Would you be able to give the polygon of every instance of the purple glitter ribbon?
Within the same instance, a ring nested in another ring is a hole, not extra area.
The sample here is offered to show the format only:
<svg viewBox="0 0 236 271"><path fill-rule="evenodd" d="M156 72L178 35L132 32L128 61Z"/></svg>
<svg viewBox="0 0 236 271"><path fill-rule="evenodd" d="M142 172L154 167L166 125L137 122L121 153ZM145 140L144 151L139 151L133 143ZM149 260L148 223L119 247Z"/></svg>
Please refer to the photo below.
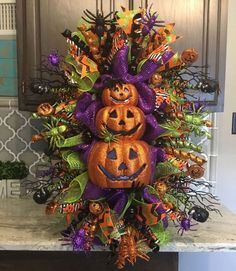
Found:
<svg viewBox="0 0 236 271"><path fill-rule="evenodd" d="M141 82L143 82L150 79L151 77L155 72L155 71L168 61L174 54L173 52L169 51L167 51L162 54L162 60L157 62L149 59L143 64L140 72L136 75L130 75L128 72L128 57L129 47L128 45L124 45L114 56L112 68L114 76L123 80L124 82L133 84Z"/></svg>
<svg viewBox="0 0 236 271"><path fill-rule="evenodd" d="M150 115L146 115L146 126L145 133L142 139L147 142L150 143L154 140L159 136L165 132L167 130L161 127L160 126L156 119L153 115L149 114Z"/></svg>
<svg viewBox="0 0 236 271"><path fill-rule="evenodd" d="M109 79L112 79L112 76L107 74L104 74L100 76L94 85L93 88L97 90L101 90L102 91L106 83Z"/></svg>
<svg viewBox="0 0 236 271"><path fill-rule="evenodd" d="M115 78L119 78L126 83L130 83L135 85L138 91L139 95L139 101L138 105L142 110L145 114L149 114L153 112L155 107L155 94L153 90L144 82L149 80L156 71L159 68L165 63L173 56L173 52L167 51L163 53L161 60L157 62L149 59L143 64L140 72L136 75L132 75L128 73L128 58L129 46L125 44L115 55L113 61L113 74Z"/></svg>
<svg viewBox="0 0 236 271"><path fill-rule="evenodd" d="M95 122L95 119L97 111L102 108L102 104L101 101L95 100L92 99L92 95L88 93L84 93L80 98L77 103L74 113L76 119L80 121L87 126L94 135L96 135L97 134Z"/></svg>
<svg viewBox="0 0 236 271"><path fill-rule="evenodd" d="M96 140L93 140L93 142L89 144L80 144L72 148L75 152L76 151L80 152L80 157L83 162L87 164L88 156L90 151L96 142Z"/></svg>
<svg viewBox="0 0 236 271"><path fill-rule="evenodd" d="M104 189L97 186L90 182L89 181L82 196L83 200L96 200L100 198L105 198L109 205L116 213L120 215L126 205L128 200L128 196L125 190L126 189Z"/></svg>
<svg viewBox="0 0 236 271"><path fill-rule="evenodd" d="M166 155L165 151L161 148L159 148L151 146L150 149L151 165L151 179L150 183L152 184L154 180L155 171L156 169L156 165L158 162L162 162L166 160Z"/></svg>
<svg viewBox="0 0 236 271"><path fill-rule="evenodd" d="M96 200L100 198L105 197L109 192L109 190L105 189L103 189L97 186L90 182L88 182L85 189L83 194L82 196L83 200Z"/></svg>
<svg viewBox="0 0 236 271"><path fill-rule="evenodd" d="M145 114L149 114L153 112L155 108L155 93L146 83L142 82L138 82L134 84L139 94L138 105L138 106Z"/></svg>

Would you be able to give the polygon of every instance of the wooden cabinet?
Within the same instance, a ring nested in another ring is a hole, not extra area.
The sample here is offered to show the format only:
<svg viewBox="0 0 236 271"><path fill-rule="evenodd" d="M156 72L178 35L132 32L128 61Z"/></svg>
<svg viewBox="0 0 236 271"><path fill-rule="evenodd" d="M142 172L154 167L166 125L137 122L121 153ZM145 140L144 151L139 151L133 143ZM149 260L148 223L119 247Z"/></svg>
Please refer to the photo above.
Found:
<svg viewBox="0 0 236 271"><path fill-rule="evenodd" d="M17 74L16 65L16 40L11 38L12 39L1 39L0 37L0 97L12 97L17 96Z"/></svg>
<svg viewBox="0 0 236 271"><path fill-rule="evenodd" d="M224 84L226 31L227 9L227 0L157 0L153 1L149 0L138 1L130 0L117 0L113 1L103 0L103 9L105 14L114 9L118 10L121 6L137 8L141 6L147 6L153 2L153 9L157 10L160 15L167 22L176 22L176 32L183 37L175 44L175 49L181 52L184 49L188 47L195 47L201 56L197 64L200 65L209 66L208 70L211 76L221 82L221 92L218 98L213 94L209 94L197 93L200 99L209 102L212 111L223 111ZM42 55L46 55L52 50L58 50L61 54L65 54L66 50L66 41L60 33L66 28L76 30L77 23L83 12L83 10L87 8L95 13L97 3L101 4L101 1L90 0L86 1L70 0L66 1L60 0L17 0L17 25L18 59L19 107L24 110L34 110L36 105L48 99L48 97L34 94L30 91L29 84L29 79L41 75L37 69L41 61Z"/></svg>
<svg viewBox="0 0 236 271"><path fill-rule="evenodd" d="M157 10L161 20L163 18L166 22L175 22L175 29L177 34L182 37L172 46L180 52L187 48L193 47L197 49L200 57L196 64L200 66L209 67L202 70L210 76L210 77L220 82L220 87L221 91L219 95L215 94L207 94L200 92L192 92L195 96L209 105L209 109L214 112L219 111L223 111L224 99L225 64L226 53L227 23L227 18L228 0L154 0L145 0L141 1L134 1L134 8L137 8L141 4L145 7L153 3L153 10Z"/></svg>
<svg viewBox="0 0 236 271"><path fill-rule="evenodd" d="M116 271L118 270L114 263L115 259L111 258L108 252L91 252L88 256L83 252L76 253L70 252L60 252L42 251L38 252L28 251L8 251L0 253L0 271L10 271L14 270L21 271L42 271L40 270L49 271L53 270L62 271L72 270L89 271L97 270L110 271ZM162 252L157 254L152 254L149 262L138 259L134 267L127 263L123 271L131 270L136 271L148 271L152 270L169 271L178 271L178 253L166 253Z"/></svg>
<svg viewBox="0 0 236 271"><path fill-rule="evenodd" d="M67 28L75 32L77 24L83 13L83 10L88 9L95 13L97 8L101 9L101 1L91 0L84 1L72 0L16 0L17 20L18 70L19 98L19 109L30 111L35 110L35 107L43 101L50 100L50 96L33 94L30 89L29 84L31 78L40 77L40 73L37 69L41 62L43 55L47 55L51 50L57 50L60 54L65 55L67 46L65 38L60 34ZM112 10L119 9L120 5L128 7L130 1L126 0L112 1L105 0L102 6L105 15Z"/></svg>

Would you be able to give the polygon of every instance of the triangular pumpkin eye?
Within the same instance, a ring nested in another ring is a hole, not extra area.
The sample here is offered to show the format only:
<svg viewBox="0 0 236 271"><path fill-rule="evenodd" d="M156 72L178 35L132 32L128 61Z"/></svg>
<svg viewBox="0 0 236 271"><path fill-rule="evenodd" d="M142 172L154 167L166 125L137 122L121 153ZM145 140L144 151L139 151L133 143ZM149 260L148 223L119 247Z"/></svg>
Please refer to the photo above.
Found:
<svg viewBox="0 0 236 271"><path fill-rule="evenodd" d="M116 150L114 149L113 149L107 153L107 157L111 160L116 160L117 158Z"/></svg>
<svg viewBox="0 0 236 271"><path fill-rule="evenodd" d="M127 118L133 118L134 116L134 115L129 109L127 112Z"/></svg>
<svg viewBox="0 0 236 271"><path fill-rule="evenodd" d="M119 88L117 87L116 87L112 90L115 92L119 92Z"/></svg>
<svg viewBox="0 0 236 271"><path fill-rule="evenodd" d="M131 148L129 152L129 159L132 160L137 158L138 157L137 152L136 152Z"/></svg>
<svg viewBox="0 0 236 271"><path fill-rule="evenodd" d="M113 110L113 111L109 113L110 118L117 118L118 117L117 114L116 110Z"/></svg>

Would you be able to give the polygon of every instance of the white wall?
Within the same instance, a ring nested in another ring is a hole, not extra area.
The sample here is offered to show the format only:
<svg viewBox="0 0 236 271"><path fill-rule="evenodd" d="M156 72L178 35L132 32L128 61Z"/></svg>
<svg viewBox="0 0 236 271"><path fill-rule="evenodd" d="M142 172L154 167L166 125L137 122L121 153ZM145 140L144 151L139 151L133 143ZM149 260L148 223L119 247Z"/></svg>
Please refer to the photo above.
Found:
<svg viewBox="0 0 236 271"><path fill-rule="evenodd" d="M236 135L231 135L232 117L232 112L236 112L236 0L229 0L228 17L227 49L226 66L225 98L224 111L223 113L218 113L219 141L218 151L219 157L218 156L217 177L217 193L220 197L224 205L236 213Z"/></svg>
<svg viewBox="0 0 236 271"><path fill-rule="evenodd" d="M219 144L218 149L218 154L216 178L217 184L217 193L220 197L223 204L236 213L236 135L231 135L232 116L232 112L236 112L236 0L229 0L228 15L227 53L226 60L226 71L225 94L224 113L217 113L218 125L219 129L218 136L218 140ZM236 253L179 253L179 271L220 271L224 270L231 271L236 271Z"/></svg>
<svg viewBox="0 0 236 271"><path fill-rule="evenodd" d="M179 271L235 271L236 269L236 254L235 252L231 252L225 253L216 252L214 253L180 253L179 258Z"/></svg>

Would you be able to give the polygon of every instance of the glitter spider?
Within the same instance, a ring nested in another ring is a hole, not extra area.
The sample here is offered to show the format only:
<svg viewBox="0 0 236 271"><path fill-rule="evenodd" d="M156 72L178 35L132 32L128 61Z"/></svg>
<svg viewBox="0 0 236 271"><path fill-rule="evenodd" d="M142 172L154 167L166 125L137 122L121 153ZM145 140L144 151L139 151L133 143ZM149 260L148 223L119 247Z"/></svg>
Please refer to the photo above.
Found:
<svg viewBox="0 0 236 271"><path fill-rule="evenodd" d="M149 8L146 11L145 15L143 16L142 17L142 22L144 26L143 25L142 31L142 35L145 36L150 35L152 29L156 34L156 30L152 27L158 26L156 27L163 27L164 25L163 26L164 21L160 20L157 20L158 16L157 12L153 12L155 13L151 14L152 3Z"/></svg>
<svg viewBox="0 0 236 271"><path fill-rule="evenodd" d="M82 228L78 230L74 230L76 229L73 227L70 229L72 230L70 234L66 234L66 236L59 240L64 242L66 243L62 243L63 246L72 245L73 249L73 251L77 251L77 252L85 250L86 244L85 236L86 234L85 230Z"/></svg>
<svg viewBox="0 0 236 271"><path fill-rule="evenodd" d="M97 10L96 15L87 9L84 12L87 18L83 17L82 17L84 21L90 24L92 24L91 28L87 30L92 30L98 37L101 44L101 39L104 35L107 30L106 26L108 25L112 26L114 23L114 21L110 19L107 18L112 15L113 12L111 12L105 16L103 16L103 12L99 12L99 10Z"/></svg>
<svg viewBox="0 0 236 271"><path fill-rule="evenodd" d="M178 219L179 225L176 225L176 227L179 227L178 231L176 232L182 236L185 231L196 231L196 229L191 229L192 225L193 226L199 225L197 224L199 223L191 224L191 217L189 216L182 216Z"/></svg>

